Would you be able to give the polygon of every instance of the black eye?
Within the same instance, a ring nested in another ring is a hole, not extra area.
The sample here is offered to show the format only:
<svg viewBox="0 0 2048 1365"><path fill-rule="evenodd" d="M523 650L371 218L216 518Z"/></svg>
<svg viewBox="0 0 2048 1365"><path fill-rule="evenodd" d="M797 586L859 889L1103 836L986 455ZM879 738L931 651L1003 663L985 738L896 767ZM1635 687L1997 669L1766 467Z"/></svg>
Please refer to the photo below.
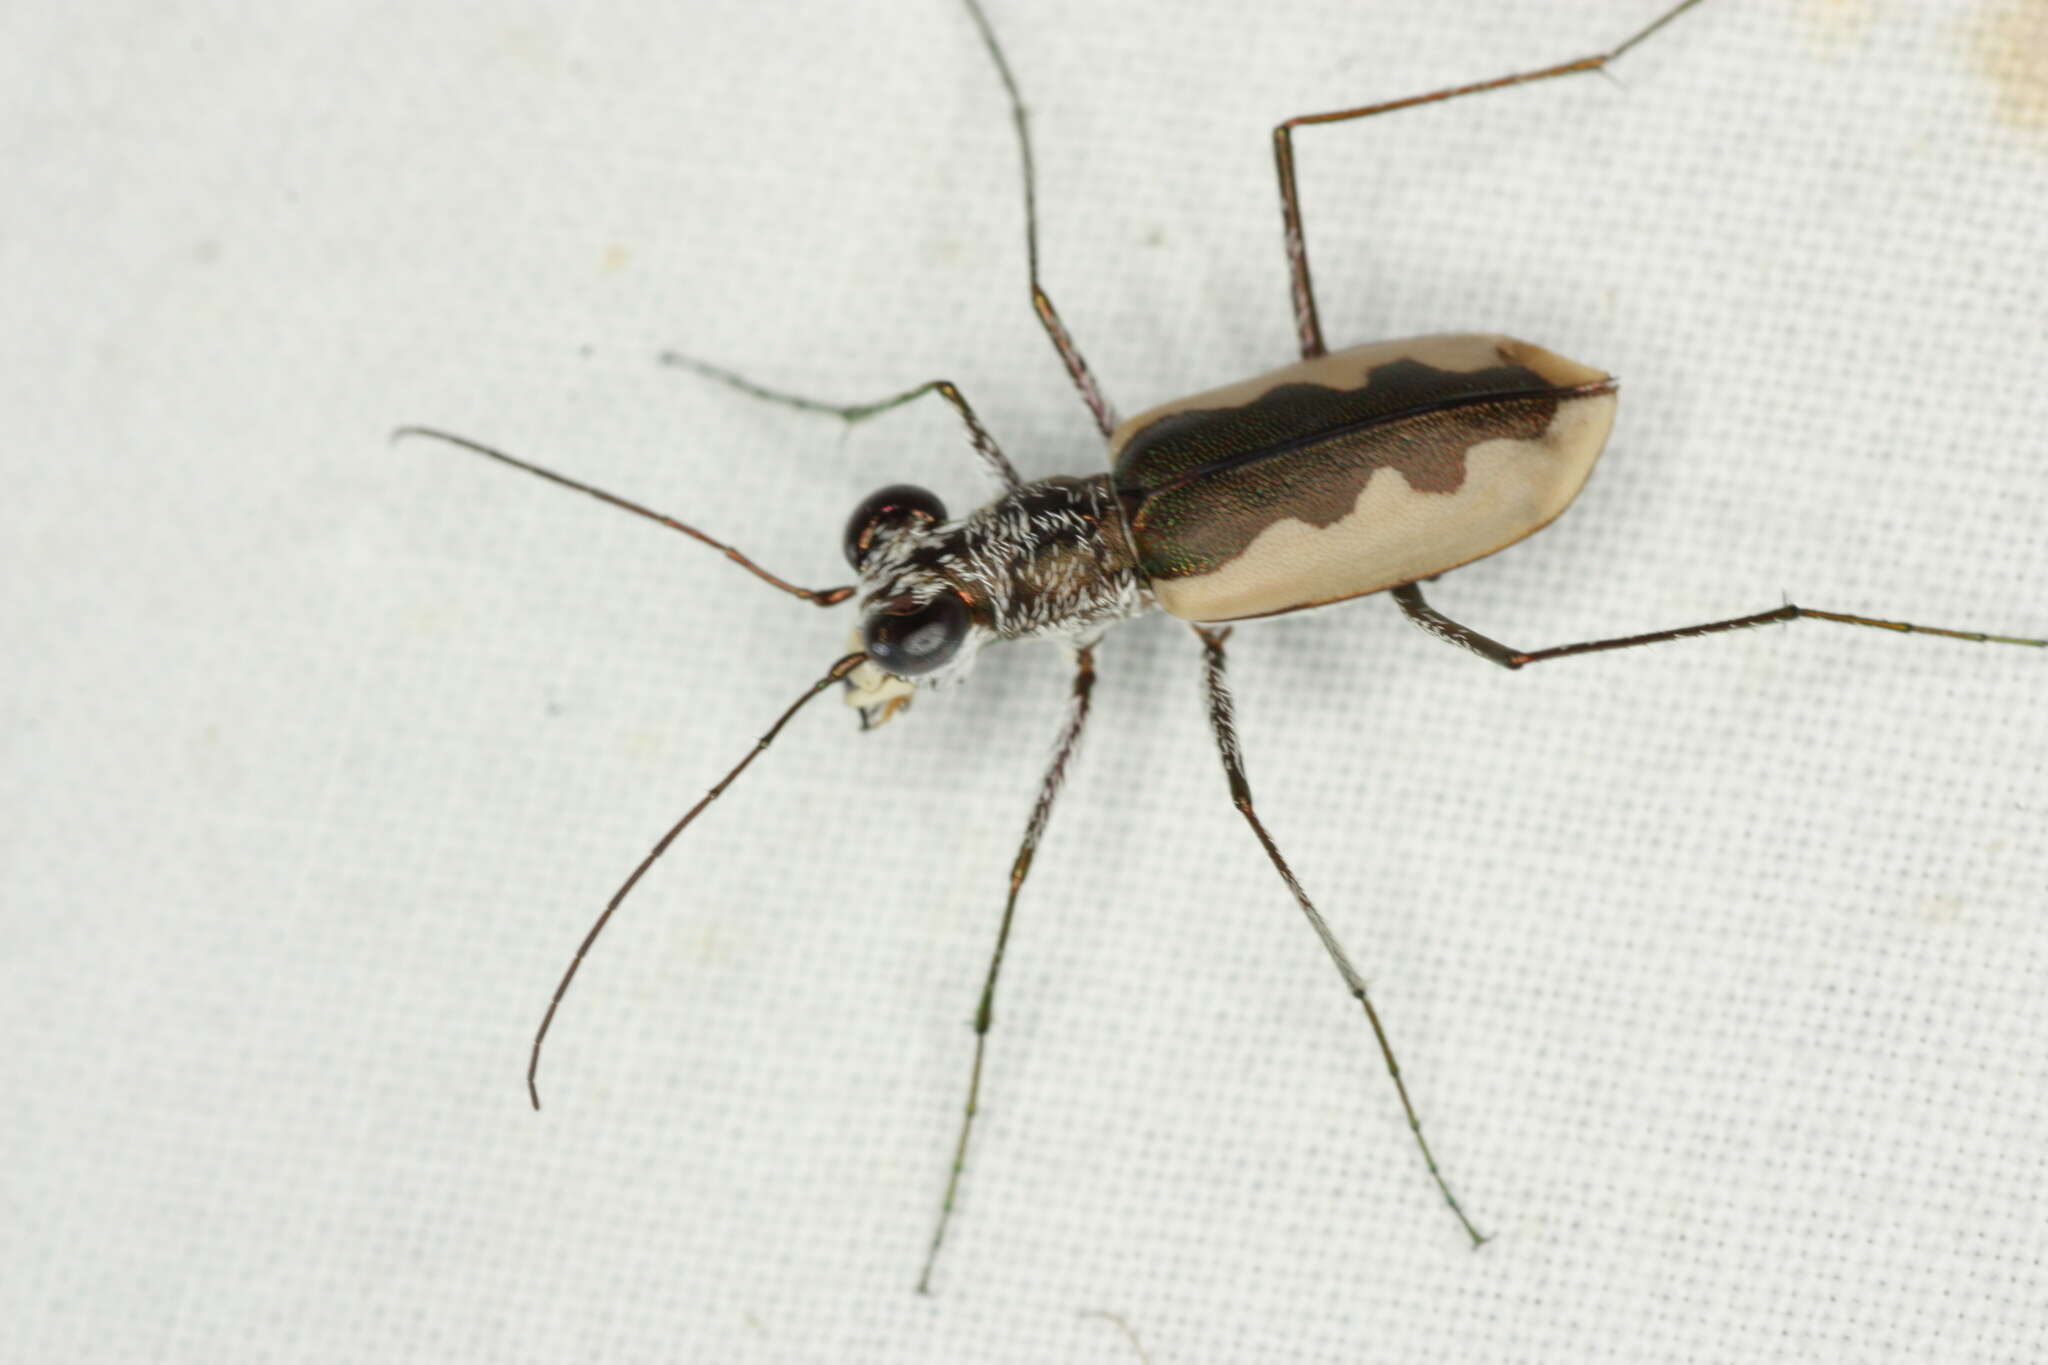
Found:
<svg viewBox="0 0 2048 1365"><path fill-rule="evenodd" d="M968 634L971 614L965 601L955 592L948 591L921 605L903 601L888 604L865 620L862 627L863 647L874 662L886 672L903 678L931 672L950 660Z"/></svg>
<svg viewBox="0 0 2048 1365"><path fill-rule="evenodd" d="M901 484L886 487L868 496L856 509L847 523L844 545L847 560L856 570L860 568L878 532L891 532L916 521L936 523L945 520L945 508L936 495L920 487Z"/></svg>

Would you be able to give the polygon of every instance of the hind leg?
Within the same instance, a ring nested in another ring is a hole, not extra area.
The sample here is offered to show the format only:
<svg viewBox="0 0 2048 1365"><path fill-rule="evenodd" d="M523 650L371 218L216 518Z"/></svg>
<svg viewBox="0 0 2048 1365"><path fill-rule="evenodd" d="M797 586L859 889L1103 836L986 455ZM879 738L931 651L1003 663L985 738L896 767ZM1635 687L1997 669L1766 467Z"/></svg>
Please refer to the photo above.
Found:
<svg viewBox="0 0 2048 1365"><path fill-rule="evenodd" d="M1549 67L1362 107L1297 116L1274 127L1273 136L1295 319L1302 358L1309 359L1326 353L1312 286L1294 164L1292 133L1298 127L1355 120L1416 105L1437 102L1562 76L1602 70L1664 27L1701 0L1685 0L1611 50Z"/></svg>

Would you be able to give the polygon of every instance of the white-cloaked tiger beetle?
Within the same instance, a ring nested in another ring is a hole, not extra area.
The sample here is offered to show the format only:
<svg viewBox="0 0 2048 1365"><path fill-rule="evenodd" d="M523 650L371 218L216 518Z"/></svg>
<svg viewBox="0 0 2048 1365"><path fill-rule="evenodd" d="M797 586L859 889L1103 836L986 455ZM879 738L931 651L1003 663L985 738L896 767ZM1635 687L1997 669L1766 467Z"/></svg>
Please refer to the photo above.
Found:
<svg viewBox="0 0 2048 1365"><path fill-rule="evenodd" d="M986 645L1039 638L1061 643L1075 663L1069 708L1009 874L1008 895L974 1018L975 1046L958 1136L918 1289L928 1291L966 1163L1000 971L1020 892L1089 715L1096 644L1111 625L1158 609L1187 621L1203 642L1209 719L1234 802L1364 1014L1429 1175L1474 1247L1485 1242L1435 1161L1365 983L1259 818L1241 759L1225 675L1229 624L1383 592L1422 629L1506 668L1807 618L1955 639L2043 647L2048 641L1924 626L1796 606L1641 634L1534 649L1507 647L1447 617L1426 603L1420 583L1509 546L1549 524L1575 499L1600 454L1616 411L1616 379L1521 339L1485 334L1433 335L1327 350L1317 312L1296 185L1295 130L1606 68L1701 1L1684 0L1611 50L1559 64L1396 100L1290 118L1272 130L1300 359L1286 367L1118 419L1039 281L1032 155L1025 104L979 0L963 0L1007 93L1021 157L1031 304L1106 442L1109 472L1023 482L956 386L940 379L875 403L843 407L764 387L728 370L673 353L662 359L779 405L861 419L934 393L955 409L977 454L1002 488L994 501L957 519L926 489L892 484L862 501L845 527L844 550L859 584L819 590L797 587L692 526L460 436L420 426L400 429L470 450L651 519L709 545L772 586L826 608L859 596L861 620L853 646L788 705L742 759L659 839L592 924L560 980L533 1041L527 1080L536 1109L539 1051L568 984L609 917L663 852L773 741L802 706L837 684L870 728L903 710L918 690L962 681Z"/></svg>

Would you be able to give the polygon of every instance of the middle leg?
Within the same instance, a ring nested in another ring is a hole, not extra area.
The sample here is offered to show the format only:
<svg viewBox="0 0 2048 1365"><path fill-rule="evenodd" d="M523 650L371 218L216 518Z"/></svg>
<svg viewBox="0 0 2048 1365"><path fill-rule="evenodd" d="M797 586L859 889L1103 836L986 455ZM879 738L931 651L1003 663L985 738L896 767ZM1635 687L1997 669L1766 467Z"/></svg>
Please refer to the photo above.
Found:
<svg viewBox="0 0 2048 1365"><path fill-rule="evenodd" d="M1029 281L1034 310L1104 437L1109 436L1117 425L1117 416L1060 319L1048 294L1040 284L1035 199L1035 172L1028 115L1017 83L991 26L977 0L963 0L992 59L1009 100L1021 156Z"/></svg>
<svg viewBox="0 0 2048 1365"><path fill-rule="evenodd" d="M1225 644L1231 628L1193 627L1205 647L1205 676L1210 718L1233 800L1306 917L1348 990L1363 1008L1425 1165L1441 1194L1476 1249L1489 1239L1472 1224L1444 1177L1426 1139L1387 1034L1362 979L1321 913L1308 897L1257 814L1244 770L1235 726L1233 702L1225 678Z"/></svg>

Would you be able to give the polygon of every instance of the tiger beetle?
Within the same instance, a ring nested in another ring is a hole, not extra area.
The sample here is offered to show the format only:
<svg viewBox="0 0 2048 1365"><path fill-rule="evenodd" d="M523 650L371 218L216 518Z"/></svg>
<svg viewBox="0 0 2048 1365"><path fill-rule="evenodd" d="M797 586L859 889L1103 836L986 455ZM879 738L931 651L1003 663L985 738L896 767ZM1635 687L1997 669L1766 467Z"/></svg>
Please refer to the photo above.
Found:
<svg viewBox="0 0 2048 1365"><path fill-rule="evenodd" d="M1066 716L1011 868L1006 900L974 1017L975 1042L964 1108L918 1289L926 1293L953 1213L977 1112L997 985L1020 893L1090 713L1097 644L1112 624L1158 610L1187 621L1202 643L1208 715L1232 800L1363 1012L1429 1177L1474 1248L1485 1242L1434 1158L1365 983L1256 812L1235 732L1225 661L1231 624L1383 592L1420 628L1504 668L1805 619L1967 640L2044 647L2048 641L1924 626L1796 606L1635 635L1525 650L1502 644L1446 616L1427 603L1420 584L1524 539L1560 515L1582 488L1613 424L1618 382L1609 374L1513 337L1481 334L1431 335L1328 350L1318 316L1296 183L1294 136L1298 130L1606 68L1699 3L1684 0L1613 49L1567 62L1396 100L1290 118L1272 130L1299 359L1289 366L1118 419L1039 280L1034 169L1026 109L1010 66L977 0L962 0L1006 92L1021 159L1026 256L1032 306L1107 445L1108 473L1023 481L955 384L939 379L877 402L844 407L765 387L723 368L674 353L661 359L775 404L860 421L934 393L952 407L1000 492L988 505L955 519L929 490L893 484L864 499L845 526L844 551L859 583L827 589L798 588L700 529L448 431L407 426L396 435L435 438L597 498L705 543L773 587L825 608L859 595L861 618L853 646L786 707L742 759L657 841L590 927L557 985L532 1044L526 1082L535 1109L540 1048L578 966L619 905L680 834L769 746L803 705L837 684L869 729L904 711L918 690L962 682L985 646L1041 638L1063 645L1075 667Z"/></svg>

